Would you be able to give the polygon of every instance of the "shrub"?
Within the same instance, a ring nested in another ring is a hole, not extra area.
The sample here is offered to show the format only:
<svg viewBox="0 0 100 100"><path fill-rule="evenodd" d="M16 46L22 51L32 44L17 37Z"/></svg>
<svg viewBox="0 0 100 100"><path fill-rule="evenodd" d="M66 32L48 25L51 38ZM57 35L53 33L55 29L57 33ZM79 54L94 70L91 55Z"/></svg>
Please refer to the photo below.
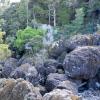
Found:
<svg viewBox="0 0 100 100"><path fill-rule="evenodd" d="M0 43L3 43L3 38L2 40L3 36L4 34L5 36L5 32L0 32Z"/></svg>
<svg viewBox="0 0 100 100"><path fill-rule="evenodd" d="M44 33L41 29L34 29L30 27L27 27L27 28L23 30L19 30L17 33L17 37L14 43L14 46L18 48L19 51L23 51L24 49L28 49L28 47L32 48L33 53L34 52L37 52L42 46L42 40Z"/></svg>
<svg viewBox="0 0 100 100"><path fill-rule="evenodd" d="M11 52L8 48L10 47L6 44L0 44L0 61L4 61L5 60L9 57L11 56Z"/></svg>

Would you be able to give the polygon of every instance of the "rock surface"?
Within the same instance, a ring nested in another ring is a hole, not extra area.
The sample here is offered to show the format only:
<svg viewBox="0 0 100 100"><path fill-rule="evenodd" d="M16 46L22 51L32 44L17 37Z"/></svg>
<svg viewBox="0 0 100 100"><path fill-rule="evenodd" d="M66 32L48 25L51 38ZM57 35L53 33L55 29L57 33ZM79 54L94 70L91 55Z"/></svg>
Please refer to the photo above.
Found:
<svg viewBox="0 0 100 100"><path fill-rule="evenodd" d="M46 82L46 88L49 92L50 91L56 87L60 82L65 81L67 80L67 76L66 78L65 74L52 73L48 75Z"/></svg>
<svg viewBox="0 0 100 100"><path fill-rule="evenodd" d="M39 92L37 88L35 88L32 84L27 81L25 81L22 79L16 79L18 80L10 79L0 79L0 100L30 100L28 99L24 99L28 97L26 96L29 95L31 93L33 97L34 98L36 98L31 100L42 100L42 97Z"/></svg>
<svg viewBox="0 0 100 100"><path fill-rule="evenodd" d="M65 89L59 90L61 89L55 89L49 93L46 93L43 98L43 100L81 100L80 97L74 94L72 94L74 93Z"/></svg>
<svg viewBox="0 0 100 100"><path fill-rule="evenodd" d="M79 79L89 79L95 77L95 76L97 73L100 67L100 47L84 46L85 47L81 47L77 48L69 54L67 54L63 64L64 64L64 67L66 75L67 75L72 78Z"/></svg>

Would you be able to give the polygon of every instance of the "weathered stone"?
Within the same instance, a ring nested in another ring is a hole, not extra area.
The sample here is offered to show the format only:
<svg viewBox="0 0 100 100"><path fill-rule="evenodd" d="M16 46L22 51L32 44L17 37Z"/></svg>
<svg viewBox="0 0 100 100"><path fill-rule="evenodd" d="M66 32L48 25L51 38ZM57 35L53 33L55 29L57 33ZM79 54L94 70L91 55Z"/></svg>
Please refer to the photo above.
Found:
<svg viewBox="0 0 100 100"><path fill-rule="evenodd" d="M60 40L52 44L50 48L49 49L49 57L51 58L55 58L56 59L66 50L65 46L65 42L64 44L65 40Z"/></svg>
<svg viewBox="0 0 100 100"><path fill-rule="evenodd" d="M35 96L32 96L37 99L31 99L34 100L42 100L42 97L39 92L37 88L35 88L32 84L28 82L23 80L24 79L16 79L18 80L10 79L0 79L0 100L25 100L26 95L30 93L33 93L31 94ZM26 100L28 100L27 98Z"/></svg>
<svg viewBox="0 0 100 100"><path fill-rule="evenodd" d="M56 87L60 82L67 80L67 76L66 78L65 74L52 73L48 75L46 82L46 88L49 92L50 91Z"/></svg>
<svg viewBox="0 0 100 100"><path fill-rule="evenodd" d="M64 66L65 74L70 77L72 78L79 79L89 79L95 77L95 76L97 73L100 67L100 47L84 46L85 47L81 47L77 48L69 54L67 54L63 64Z"/></svg>
<svg viewBox="0 0 100 100"><path fill-rule="evenodd" d="M69 49L71 51L80 46L88 46L93 45L93 43L92 36L90 35L76 35L70 38L70 39L65 41L66 50L67 49Z"/></svg>
<svg viewBox="0 0 100 100"><path fill-rule="evenodd" d="M59 83L56 87L56 88L61 89L65 89L71 91L76 94L78 93L78 86L74 83L68 80L64 81L63 81Z"/></svg>
<svg viewBox="0 0 100 100"><path fill-rule="evenodd" d="M72 37L71 37L68 39L64 39L60 40L52 45L50 48L49 52L49 56L52 58L58 59L57 58L62 60L65 56L63 55L64 51L66 53L67 52L68 53L72 51L76 48L80 46L95 46L100 45L100 34L96 34L90 35L91 34L87 35L83 35L79 34L81 35L76 35Z"/></svg>
<svg viewBox="0 0 100 100"><path fill-rule="evenodd" d="M19 60L18 64L21 65L28 63L29 64L33 66L34 64L34 57L28 57L24 56Z"/></svg>
<svg viewBox="0 0 100 100"><path fill-rule="evenodd" d="M43 96L43 100L81 100L80 97L74 94L72 94L74 93L65 89L60 89L62 90L58 89L55 89L49 93L47 93Z"/></svg>
<svg viewBox="0 0 100 100"><path fill-rule="evenodd" d="M15 68L16 69L18 66L17 60L13 58L10 58L6 60L4 64L4 66L1 73L2 73L2 77L6 78L10 77L11 72L13 72Z"/></svg>

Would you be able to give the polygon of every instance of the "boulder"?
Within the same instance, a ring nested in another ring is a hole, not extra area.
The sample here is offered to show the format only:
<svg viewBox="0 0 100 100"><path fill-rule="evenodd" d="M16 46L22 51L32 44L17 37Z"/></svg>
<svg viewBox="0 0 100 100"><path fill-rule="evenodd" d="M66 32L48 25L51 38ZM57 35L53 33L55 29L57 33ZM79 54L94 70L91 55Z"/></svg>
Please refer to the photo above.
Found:
<svg viewBox="0 0 100 100"><path fill-rule="evenodd" d="M18 80L12 79L0 79L0 100L30 100L25 98L27 98L27 94L28 95L31 93L33 97L34 98L36 99L29 99L32 100L42 100L42 98L41 94L40 94L38 89L36 88L30 83L29 82L22 79L16 79Z"/></svg>
<svg viewBox="0 0 100 100"><path fill-rule="evenodd" d="M48 75L46 82L46 87L47 91L50 91L54 89L60 82L65 81L67 80L67 76L66 78L65 74L52 73Z"/></svg>
<svg viewBox="0 0 100 100"><path fill-rule="evenodd" d="M56 73L58 68L59 68L60 64L60 63L53 59L49 59L44 62L44 66L45 74L48 75L51 73Z"/></svg>
<svg viewBox="0 0 100 100"><path fill-rule="evenodd" d="M100 34L93 34L92 39L93 37L93 45L100 45Z"/></svg>
<svg viewBox="0 0 100 100"><path fill-rule="evenodd" d="M58 89L65 89L71 91L76 94L78 93L78 86L74 83L68 80L64 81L63 81L59 83L56 87Z"/></svg>
<svg viewBox="0 0 100 100"><path fill-rule="evenodd" d="M79 96L83 97L82 98L82 100L100 100L100 91L94 91L93 89L89 89L89 90L82 92L84 93L79 93Z"/></svg>
<svg viewBox="0 0 100 100"><path fill-rule="evenodd" d="M62 61L65 56L62 54L64 54L68 53L72 51L76 48L80 46L95 46L100 45L100 34L93 34L89 35L91 34L87 35L83 35L79 34L77 35L75 35L71 37L68 39L63 39L58 41L51 45L50 49L49 50L49 57L57 59L58 57L58 60Z"/></svg>
<svg viewBox="0 0 100 100"><path fill-rule="evenodd" d="M97 73L100 67L100 47L93 46L95 47L89 46L82 46L84 47L79 47L77 48L69 54L66 55L63 65L65 72L65 74L71 78L78 79L89 79L95 77L95 76Z"/></svg>
<svg viewBox="0 0 100 100"><path fill-rule="evenodd" d="M10 77L17 79L18 78L25 78L25 76L28 72L29 68L33 67L29 64L27 63L25 64L23 64L14 70L10 75Z"/></svg>
<svg viewBox="0 0 100 100"><path fill-rule="evenodd" d="M2 73L2 77L6 78L10 77L11 72L13 72L15 68L16 69L18 66L18 64L16 59L14 58L10 58L6 60L4 64L4 66L1 73Z"/></svg>
<svg viewBox="0 0 100 100"><path fill-rule="evenodd" d="M64 44L65 40L61 39L63 40L60 40L52 44L49 49L48 54L49 52L49 57L52 58L57 59L65 50L66 52L65 43Z"/></svg>
<svg viewBox="0 0 100 100"><path fill-rule="evenodd" d="M76 35L70 38L70 39L65 41L66 50L67 48L70 52L71 51L80 46L88 46L93 45L92 41L93 43L92 36L91 35Z"/></svg>
<svg viewBox="0 0 100 100"><path fill-rule="evenodd" d="M73 50L79 46L95 46L100 45L100 34L94 34L90 35L76 35L72 37L67 41L66 39L65 43L66 49L68 49L72 51Z"/></svg>
<svg viewBox="0 0 100 100"><path fill-rule="evenodd" d="M21 65L28 63L29 64L33 66L34 64L34 57L28 57L24 56L19 60L18 64Z"/></svg>
<svg viewBox="0 0 100 100"><path fill-rule="evenodd" d="M18 60L14 58L10 58L6 60L4 64L4 67L12 67L14 68L18 67Z"/></svg>
<svg viewBox="0 0 100 100"><path fill-rule="evenodd" d="M65 89L55 89L49 93L47 93L43 96L43 100L81 100L79 96L75 95L72 91L69 91Z"/></svg>

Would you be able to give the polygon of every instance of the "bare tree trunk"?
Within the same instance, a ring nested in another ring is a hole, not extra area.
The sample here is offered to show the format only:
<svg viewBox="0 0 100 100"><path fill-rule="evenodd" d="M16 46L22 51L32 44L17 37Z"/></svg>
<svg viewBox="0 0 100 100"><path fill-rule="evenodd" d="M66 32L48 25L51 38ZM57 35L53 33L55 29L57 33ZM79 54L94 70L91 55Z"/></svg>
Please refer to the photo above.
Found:
<svg viewBox="0 0 100 100"><path fill-rule="evenodd" d="M56 10L54 6L53 18L54 16L54 28L56 25Z"/></svg>
<svg viewBox="0 0 100 100"><path fill-rule="evenodd" d="M49 4L48 8L49 10L49 26L51 23L51 9Z"/></svg>
<svg viewBox="0 0 100 100"><path fill-rule="evenodd" d="M29 17L28 5L28 0L27 0L26 4L27 2L26 6L27 6L26 10L27 12L27 28L29 24L29 19L28 21Z"/></svg>
<svg viewBox="0 0 100 100"><path fill-rule="evenodd" d="M36 16L34 11L33 13L33 18L35 22L36 20Z"/></svg>

